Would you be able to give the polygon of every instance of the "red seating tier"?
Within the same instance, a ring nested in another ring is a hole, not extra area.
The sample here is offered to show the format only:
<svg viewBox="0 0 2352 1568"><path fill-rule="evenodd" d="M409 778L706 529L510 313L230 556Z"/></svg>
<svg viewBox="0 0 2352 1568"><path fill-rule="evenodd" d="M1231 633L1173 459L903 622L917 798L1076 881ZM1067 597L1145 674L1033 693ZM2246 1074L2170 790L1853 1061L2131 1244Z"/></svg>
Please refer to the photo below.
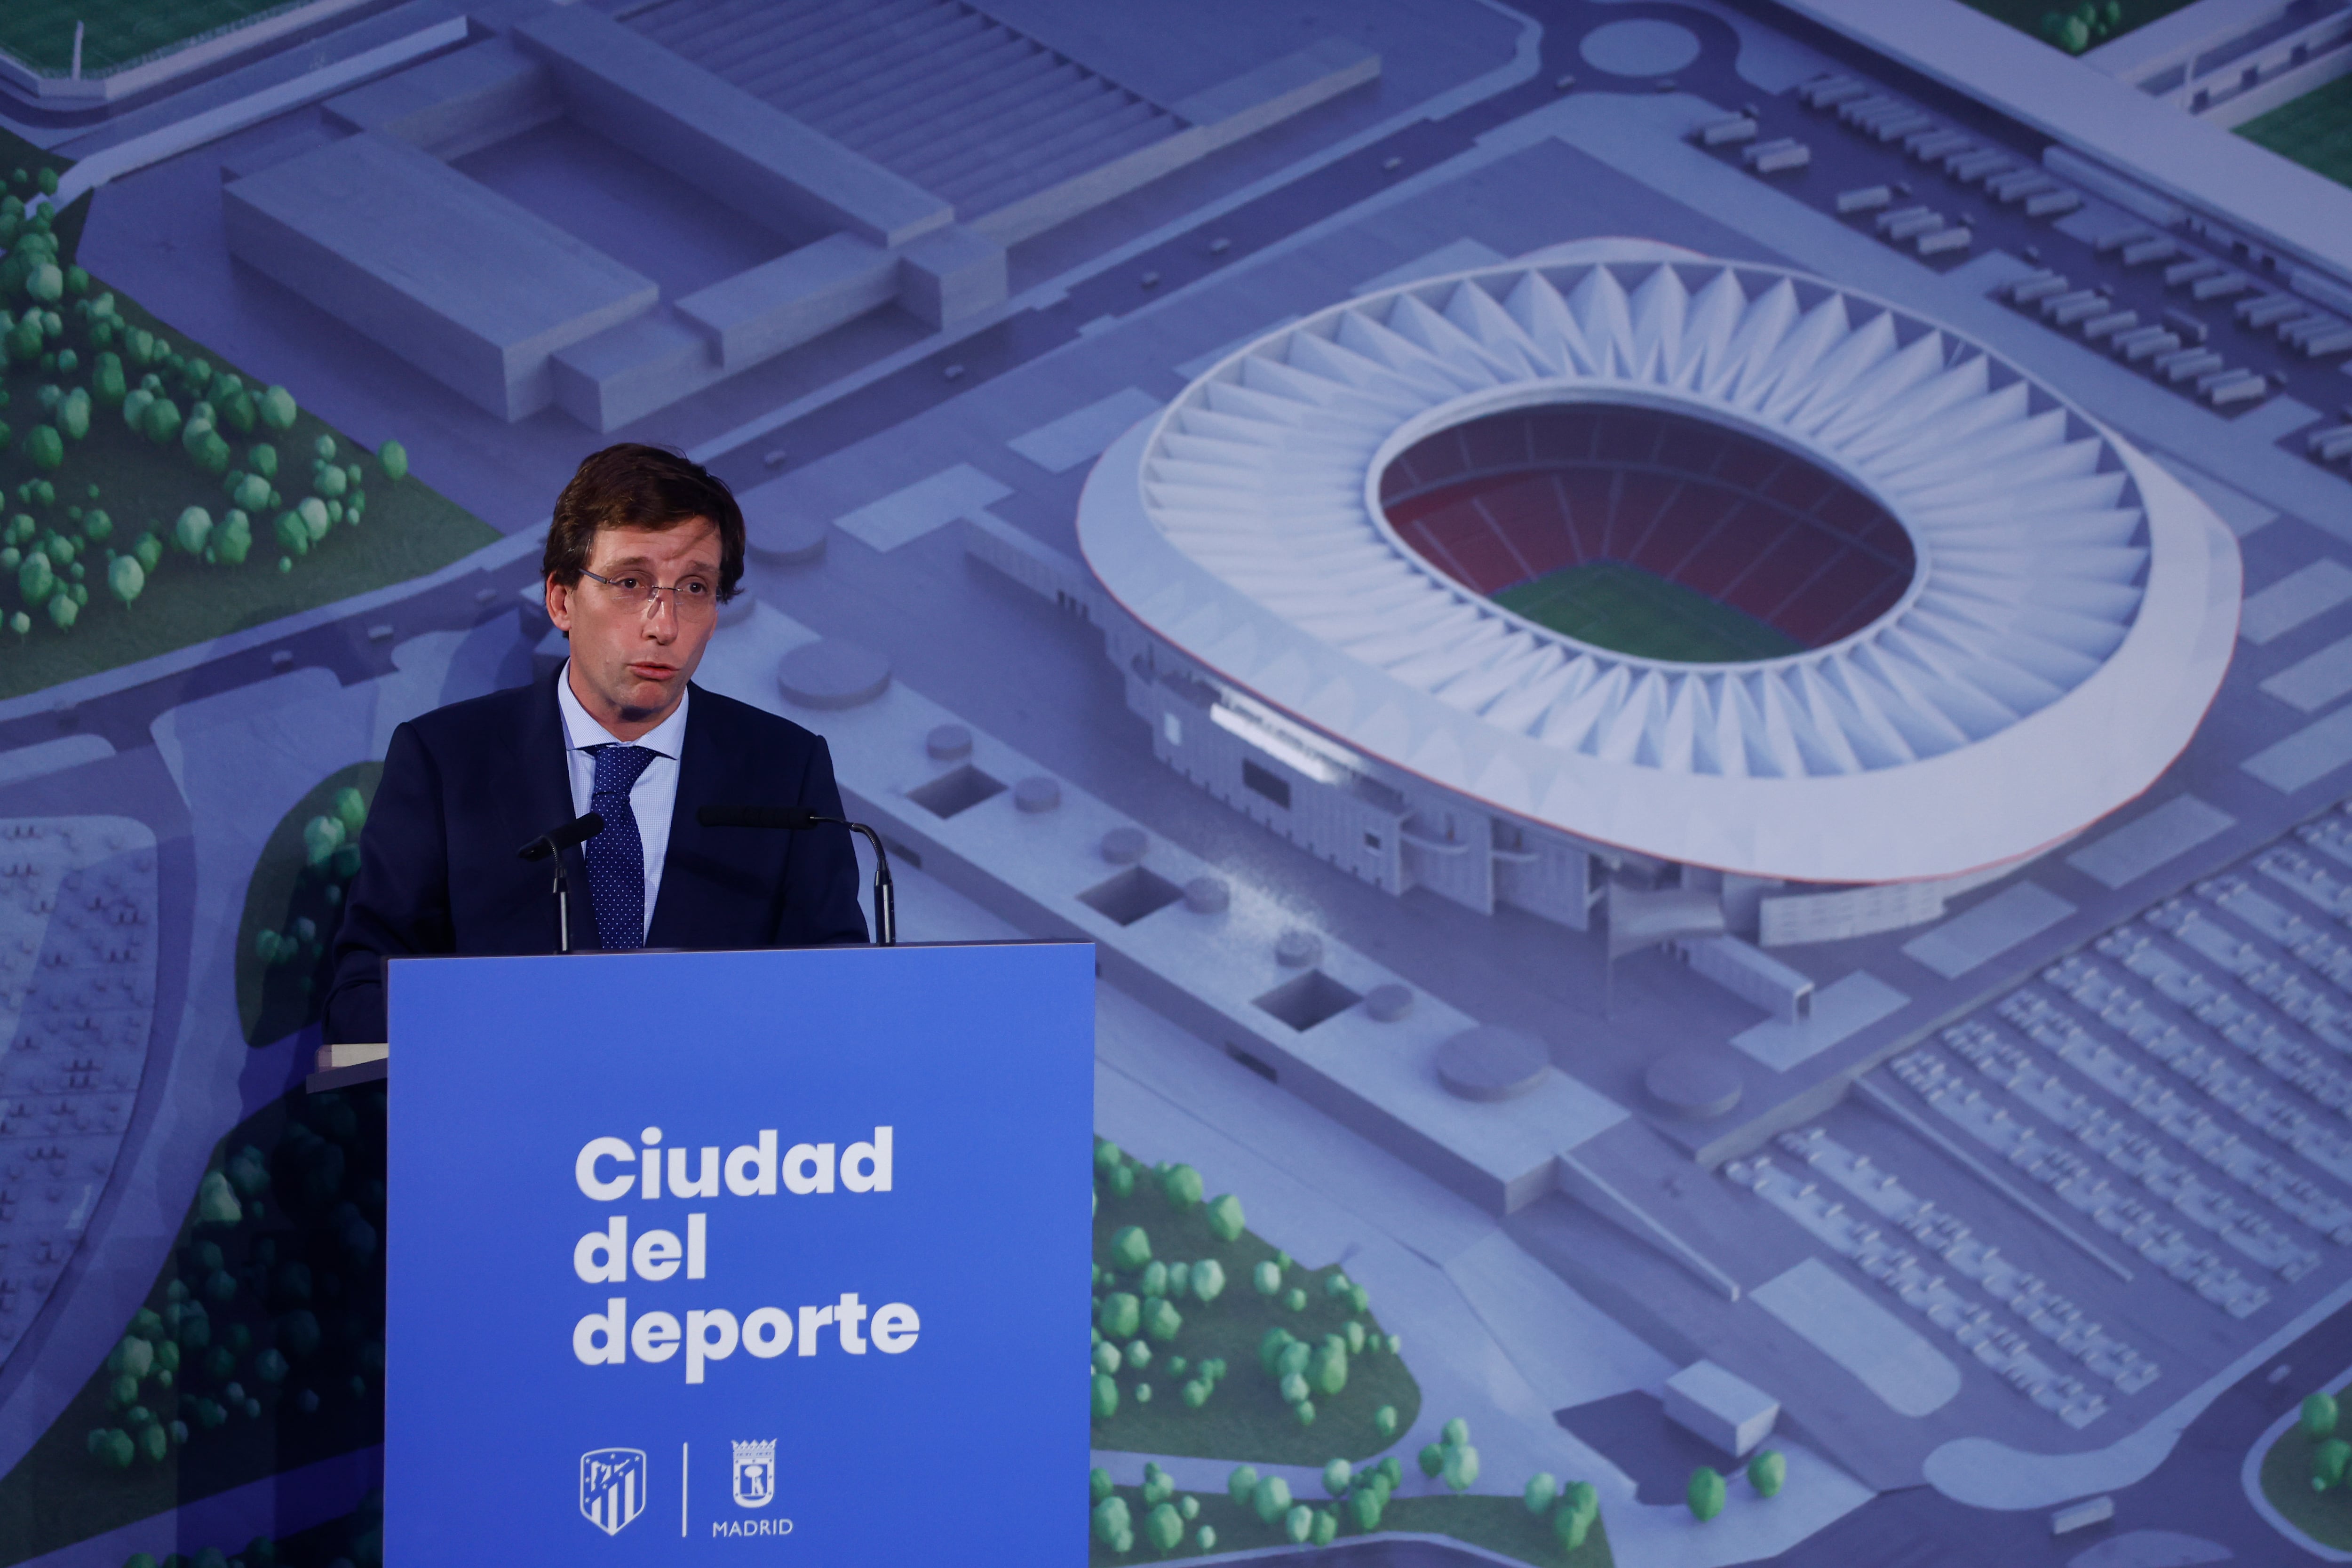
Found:
<svg viewBox="0 0 2352 1568"><path fill-rule="evenodd" d="M1603 559L1629 563L1739 609L1809 647L1820 647L1857 631L1900 600L1915 562L1903 528L1868 496L1768 441L1677 413L1625 405L1570 405L1506 412L1433 435L1400 456L1381 477L1387 517L1406 542L1462 584L1486 595L1570 566Z"/></svg>

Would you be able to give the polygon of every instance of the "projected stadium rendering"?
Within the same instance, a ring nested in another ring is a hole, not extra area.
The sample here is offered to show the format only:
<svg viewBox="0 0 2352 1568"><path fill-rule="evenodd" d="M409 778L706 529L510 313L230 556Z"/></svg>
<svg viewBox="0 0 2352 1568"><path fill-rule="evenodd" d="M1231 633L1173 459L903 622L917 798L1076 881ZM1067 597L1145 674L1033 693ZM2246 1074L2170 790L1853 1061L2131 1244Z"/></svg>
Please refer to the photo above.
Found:
<svg viewBox="0 0 2352 1568"><path fill-rule="evenodd" d="M1365 295L1281 328L1232 353L1101 458L1083 497L1078 527L1088 563L1141 636L1111 635L1121 666L1159 677L1129 689L1169 763L1262 820L1386 887L1451 887L1477 908L1506 900L1581 921L1574 888L1550 889L1548 852L1632 851L1659 861L1812 885L1915 883L1980 874L2059 843L2143 791L2188 742L2227 668L2238 593L2236 555L2211 509L2158 466L2021 370L1939 324L1805 274L1607 239ZM1391 866L1378 824L1354 823L1376 798L1440 830ZM1305 825L1316 793L1344 798L1346 827Z"/></svg>

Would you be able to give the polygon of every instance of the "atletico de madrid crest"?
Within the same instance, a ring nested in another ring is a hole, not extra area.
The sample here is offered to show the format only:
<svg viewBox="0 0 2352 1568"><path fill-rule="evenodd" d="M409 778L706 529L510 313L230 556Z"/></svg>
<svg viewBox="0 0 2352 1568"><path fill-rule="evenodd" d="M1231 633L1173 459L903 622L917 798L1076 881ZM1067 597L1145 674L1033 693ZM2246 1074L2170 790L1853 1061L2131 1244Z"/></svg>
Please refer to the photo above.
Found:
<svg viewBox="0 0 2352 1568"><path fill-rule="evenodd" d="M609 1535L614 1535L641 1514L646 1505L647 1486L647 1457L642 1449L609 1448L584 1453L581 1459L580 1508L584 1517Z"/></svg>
<svg viewBox="0 0 2352 1568"><path fill-rule="evenodd" d="M739 1441L733 1443L733 1495L735 1502L747 1509L764 1508L772 1502L775 1495L774 1460L776 1441L769 1440L753 1442Z"/></svg>

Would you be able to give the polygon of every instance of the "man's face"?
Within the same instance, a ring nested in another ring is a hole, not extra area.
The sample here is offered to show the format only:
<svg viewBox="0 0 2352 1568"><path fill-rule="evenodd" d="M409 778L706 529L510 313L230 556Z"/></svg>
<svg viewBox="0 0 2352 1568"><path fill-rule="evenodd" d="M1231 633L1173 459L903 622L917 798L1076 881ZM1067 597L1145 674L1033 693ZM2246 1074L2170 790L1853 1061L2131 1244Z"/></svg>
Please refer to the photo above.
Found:
<svg viewBox="0 0 2352 1568"><path fill-rule="evenodd" d="M623 740L635 739L667 717L678 703L717 625L713 606L719 580L720 539L715 523L697 517L667 530L601 529L595 533L588 570L602 578L667 587L698 579L709 592L702 614L681 613L674 595L661 594L651 606L628 602L622 593L587 577L569 587L550 578L545 588L550 620L570 636L572 689L589 713Z"/></svg>

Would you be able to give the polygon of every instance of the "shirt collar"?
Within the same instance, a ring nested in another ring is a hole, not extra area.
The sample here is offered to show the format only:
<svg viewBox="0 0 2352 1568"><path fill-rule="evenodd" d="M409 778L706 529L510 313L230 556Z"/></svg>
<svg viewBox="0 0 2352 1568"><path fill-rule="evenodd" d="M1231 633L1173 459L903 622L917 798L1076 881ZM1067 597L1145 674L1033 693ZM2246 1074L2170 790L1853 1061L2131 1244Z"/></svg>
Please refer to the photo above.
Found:
<svg viewBox="0 0 2352 1568"><path fill-rule="evenodd" d="M567 749L577 751L617 742L617 739L588 713L570 688L568 661L559 672L556 686L558 701L566 733ZM680 759L691 694L689 684L674 711L654 729L629 744L644 747L673 760Z"/></svg>

